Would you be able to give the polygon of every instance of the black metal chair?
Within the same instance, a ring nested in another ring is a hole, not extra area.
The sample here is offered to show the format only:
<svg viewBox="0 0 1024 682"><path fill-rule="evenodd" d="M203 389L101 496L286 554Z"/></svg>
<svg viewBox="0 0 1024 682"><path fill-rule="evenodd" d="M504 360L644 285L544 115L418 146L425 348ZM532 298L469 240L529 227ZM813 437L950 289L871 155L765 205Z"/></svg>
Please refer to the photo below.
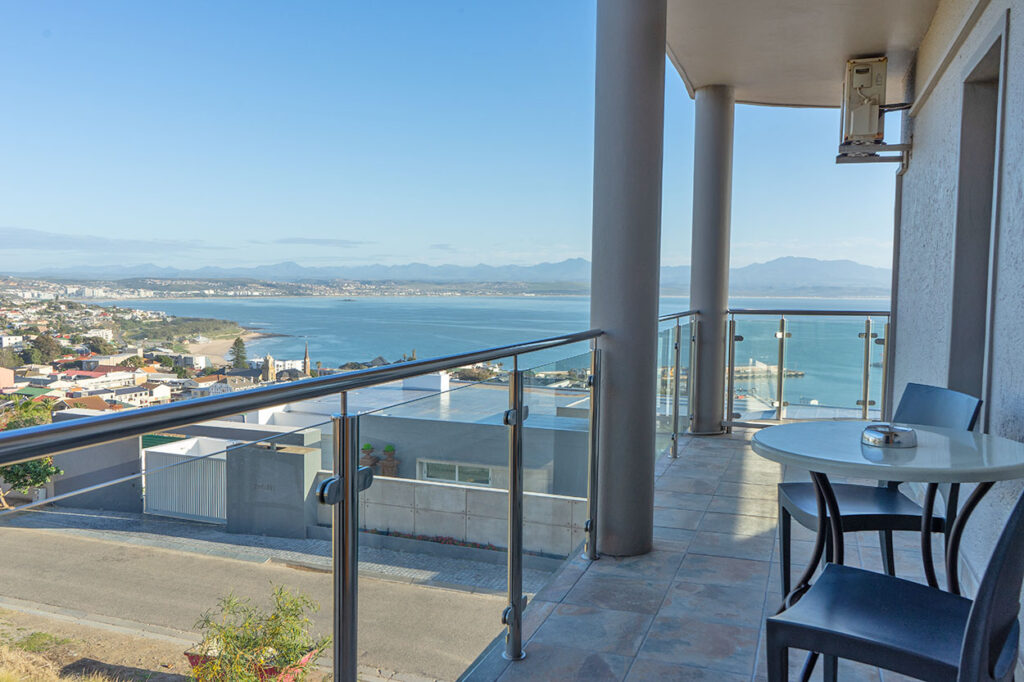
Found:
<svg viewBox="0 0 1024 682"><path fill-rule="evenodd" d="M893 531L921 531L923 508L898 490L899 482L888 482L883 486L832 484L842 514L843 532L879 531L884 572L894 577ZM908 383L893 418L893 422L967 430L973 430L982 402L974 397L945 388ZM817 506L814 484L810 482L788 482L778 484L779 521L778 525L783 595L789 594L791 585L791 519L810 529L817 529ZM934 533L947 533L956 510L956 488L947 493L947 514L935 513L930 527ZM831 560L831 543L827 542L826 560Z"/></svg>
<svg viewBox="0 0 1024 682"><path fill-rule="evenodd" d="M974 601L935 588L873 572L829 563L817 581L794 606L766 620L766 651L769 682L788 682L788 648L818 652L824 655L826 681L836 679L837 659L848 659L926 680L961 682L1012 680L1017 658L1019 635L1018 617L1024 565L1024 493L1013 508L993 552Z"/></svg>

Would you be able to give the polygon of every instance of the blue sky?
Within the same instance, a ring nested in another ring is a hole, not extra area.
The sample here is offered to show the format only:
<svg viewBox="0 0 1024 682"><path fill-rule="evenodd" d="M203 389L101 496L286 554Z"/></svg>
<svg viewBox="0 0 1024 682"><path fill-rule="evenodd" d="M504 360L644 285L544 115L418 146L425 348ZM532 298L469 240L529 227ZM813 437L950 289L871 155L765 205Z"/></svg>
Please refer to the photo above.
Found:
<svg viewBox="0 0 1024 682"><path fill-rule="evenodd" d="M254 265L290 260L310 265L385 263L531 263L590 255L595 21L593 0L524 0L508 3L432 0L266 2L0 1L0 246L8 272L82 263L152 262L179 265ZM890 265L894 165L835 166L838 111L737 107L733 217L733 265L788 255L846 258L881 266ZM672 66L667 67L662 259L668 265L689 263L694 106Z"/></svg>

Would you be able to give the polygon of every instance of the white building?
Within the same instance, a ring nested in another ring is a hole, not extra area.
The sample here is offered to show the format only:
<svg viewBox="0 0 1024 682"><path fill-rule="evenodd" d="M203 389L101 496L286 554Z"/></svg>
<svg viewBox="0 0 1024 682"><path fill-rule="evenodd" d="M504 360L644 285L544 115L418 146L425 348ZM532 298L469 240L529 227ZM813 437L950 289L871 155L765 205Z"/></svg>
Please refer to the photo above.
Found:
<svg viewBox="0 0 1024 682"><path fill-rule="evenodd" d="M114 337L114 334L112 330L107 328L96 328L88 330L84 334L84 336L98 338L108 342L112 341Z"/></svg>
<svg viewBox="0 0 1024 682"><path fill-rule="evenodd" d="M11 348L21 346L24 342L24 337L20 335L0 335L0 348Z"/></svg>

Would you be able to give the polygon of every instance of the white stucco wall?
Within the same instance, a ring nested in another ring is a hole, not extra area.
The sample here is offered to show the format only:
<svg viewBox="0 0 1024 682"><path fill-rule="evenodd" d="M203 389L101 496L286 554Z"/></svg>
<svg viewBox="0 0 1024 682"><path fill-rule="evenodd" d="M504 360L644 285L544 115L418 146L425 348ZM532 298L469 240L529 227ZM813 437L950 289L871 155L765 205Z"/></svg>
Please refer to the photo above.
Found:
<svg viewBox="0 0 1024 682"><path fill-rule="evenodd" d="M1024 442L1024 162L1024 127L1019 124L1024 105L1024 0L943 0L918 54L915 99L927 96L913 120L913 156L903 184L899 273L898 330L895 353L895 394L898 398L908 381L946 385L949 359L953 271L953 257L963 81L975 57L988 46L993 31L1005 22L1009 8L1008 59L1002 144L1003 162L999 177L1000 187L997 280L992 367L992 392L989 404L990 432ZM997 484L975 513L967 527L961 557L963 580L969 595L985 567L1006 517L1022 488L1021 481ZM969 29L961 46L954 48L965 24ZM930 77L946 63L942 76L932 82Z"/></svg>

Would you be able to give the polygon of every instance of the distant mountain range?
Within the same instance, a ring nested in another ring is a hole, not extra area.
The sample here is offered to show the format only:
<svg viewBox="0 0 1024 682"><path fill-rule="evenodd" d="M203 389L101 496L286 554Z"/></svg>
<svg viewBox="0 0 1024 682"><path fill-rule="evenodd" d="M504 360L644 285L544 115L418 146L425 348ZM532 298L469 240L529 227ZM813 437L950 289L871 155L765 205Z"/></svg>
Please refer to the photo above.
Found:
<svg viewBox="0 0 1024 682"><path fill-rule="evenodd" d="M504 266L481 265L471 266L444 265L434 266L424 264L309 267L290 262L251 267L205 267L191 270L146 264L115 267L79 265L61 268L48 268L29 273L7 273L14 275L79 280L118 280L136 278L187 279L248 279L285 282L340 279L370 281L445 282L587 282L590 278L590 261L576 258L527 266L510 265ZM734 295L884 295L888 293L891 281L891 270L861 264L848 260L823 260L801 257L785 257L730 269L730 291ZM660 269L663 290L685 293L689 290L690 266L667 266Z"/></svg>

